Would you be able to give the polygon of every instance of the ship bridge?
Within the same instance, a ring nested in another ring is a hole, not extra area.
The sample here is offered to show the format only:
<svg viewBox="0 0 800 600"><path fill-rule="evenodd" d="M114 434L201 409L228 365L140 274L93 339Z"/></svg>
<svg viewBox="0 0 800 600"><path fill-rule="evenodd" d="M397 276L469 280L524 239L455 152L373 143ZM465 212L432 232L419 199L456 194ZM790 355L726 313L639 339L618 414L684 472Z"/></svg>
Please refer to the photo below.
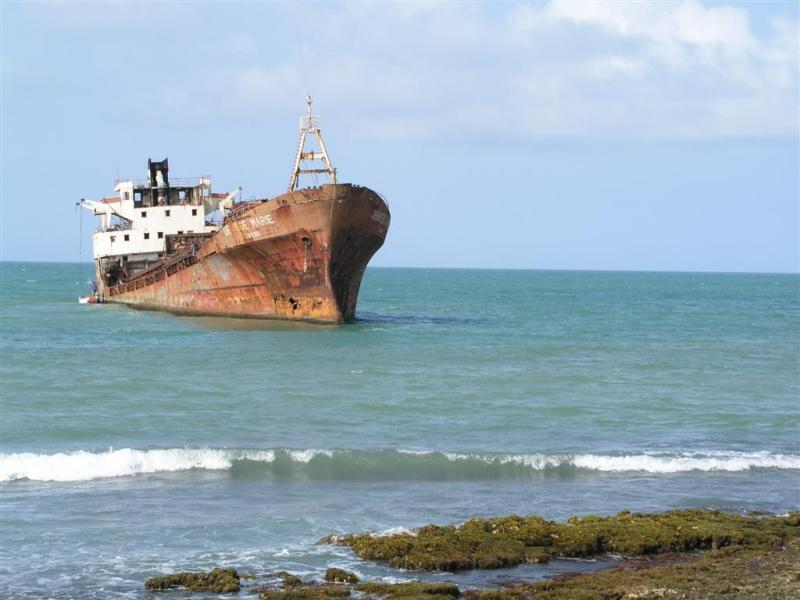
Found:
<svg viewBox="0 0 800 600"><path fill-rule="evenodd" d="M239 189L230 194L211 193L211 176L170 179L168 159L160 161L148 160L147 178L140 180L116 180L114 188L118 195L93 201L83 199L78 203L100 218L100 226L93 235L93 255L96 260L116 260L128 270L142 268L170 253L177 247L198 237L207 237L219 228L218 223L211 220L211 214L222 206L230 206Z"/></svg>

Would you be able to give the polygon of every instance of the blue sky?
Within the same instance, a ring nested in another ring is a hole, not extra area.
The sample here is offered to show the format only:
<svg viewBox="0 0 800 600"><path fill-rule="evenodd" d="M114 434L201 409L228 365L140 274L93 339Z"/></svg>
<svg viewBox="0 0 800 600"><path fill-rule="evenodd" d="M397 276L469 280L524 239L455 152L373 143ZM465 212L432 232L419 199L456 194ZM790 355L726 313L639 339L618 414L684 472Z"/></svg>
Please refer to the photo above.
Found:
<svg viewBox="0 0 800 600"><path fill-rule="evenodd" d="M278 196L287 185L306 89L311 90L339 179L370 186L387 197L394 217L387 241L371 264L385 266L798 272L799 260L798 3L687 2L565 2L478 4L428 3L2 3L2 155L0 260L78 260L79 236L75 200L110 195L115 176L143 178L147 159L169 157L173 176L212 175L217 192L243 186L245 197ZM84 257L91 241L85 219Z"/></svg>

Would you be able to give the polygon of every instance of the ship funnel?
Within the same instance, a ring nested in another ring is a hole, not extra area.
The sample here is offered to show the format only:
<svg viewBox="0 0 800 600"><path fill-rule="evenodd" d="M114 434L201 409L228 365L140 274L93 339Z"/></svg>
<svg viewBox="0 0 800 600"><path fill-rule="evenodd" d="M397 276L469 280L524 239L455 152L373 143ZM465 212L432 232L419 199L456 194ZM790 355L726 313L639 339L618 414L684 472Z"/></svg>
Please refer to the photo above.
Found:
<svg viewBox="0 0 800 600"><path fill-rule="evenodd" d="M162 161L153 161L148 158L148 177L151 188L169 188L168 172L169 170L168 163L168 159L166 158Z"/></svg>

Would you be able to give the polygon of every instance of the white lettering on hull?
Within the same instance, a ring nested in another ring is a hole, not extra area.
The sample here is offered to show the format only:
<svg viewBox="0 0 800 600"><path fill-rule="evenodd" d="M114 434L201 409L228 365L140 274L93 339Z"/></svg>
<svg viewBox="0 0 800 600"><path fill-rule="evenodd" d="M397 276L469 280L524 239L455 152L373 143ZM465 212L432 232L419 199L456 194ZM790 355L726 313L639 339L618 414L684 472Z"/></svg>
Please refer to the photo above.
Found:
<svg viewBox="0 0 800 600"><path fill-rule="evenodd" d="M270 214L247 218L232 222L226 225L222 230L227 237L232 237L232 231L242 232L245 239L254 239L267 234L261 231L261 227L270 227L275 225L274 217Z"/></svg>

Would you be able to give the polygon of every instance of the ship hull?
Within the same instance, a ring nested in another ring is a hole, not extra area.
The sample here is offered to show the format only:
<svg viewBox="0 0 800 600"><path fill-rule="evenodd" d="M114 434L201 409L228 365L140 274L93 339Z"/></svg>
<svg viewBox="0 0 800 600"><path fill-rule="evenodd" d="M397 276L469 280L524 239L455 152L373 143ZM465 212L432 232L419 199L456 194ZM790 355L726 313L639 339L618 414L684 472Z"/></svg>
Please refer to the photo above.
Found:
<svg viewBox="0 0 800 600"><path fill-rule="evenodd" d="M106 301L125 304L137 308L168 311L176 314L283 319L336 323L353 321L362 277L369 260L384 242L390 219L388 207L378 194L366 188L343 184L332 184L288 193L271 200L245 204L209 239L191 253L165 259L162 264L130 280L100 290Z"/></svg>

